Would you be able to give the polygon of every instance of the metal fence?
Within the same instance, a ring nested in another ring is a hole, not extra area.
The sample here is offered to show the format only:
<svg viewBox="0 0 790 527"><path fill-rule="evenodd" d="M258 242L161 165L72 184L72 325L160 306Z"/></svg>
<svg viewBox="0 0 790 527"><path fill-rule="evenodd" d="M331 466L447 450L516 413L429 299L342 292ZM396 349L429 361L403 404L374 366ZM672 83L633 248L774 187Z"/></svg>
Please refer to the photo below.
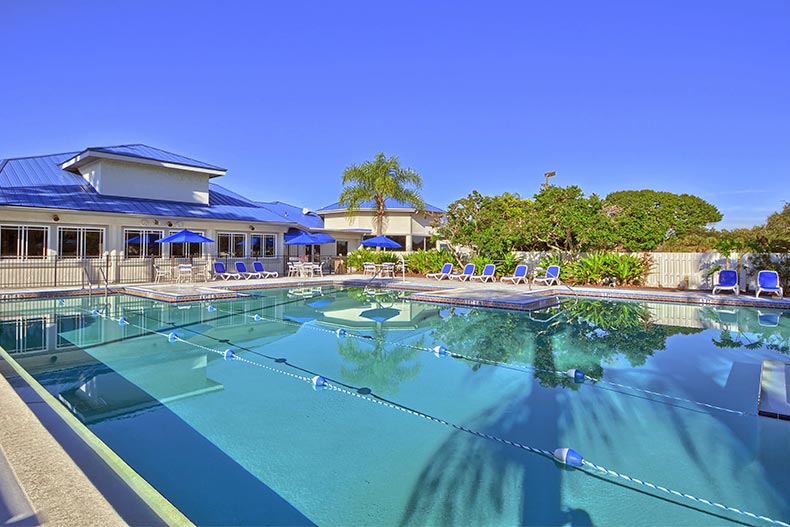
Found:
<svg viewBox="0 0 790 527"><path fill-rule="evenodd" d="M236 262L243 262L249 272L254 271L253 263L257 261L262 263L266 271L276 271L282 276L287 274L288 262L295 258L283 257L266 258L256 257L232 257L220 255L185 258L130 258L109 255L99 258L75 258L53 257L38 259L0 259L0 289L17 289L47 287L76 287L89 288L106 284L117 285L148 283L159 281L175 281L178 275L179 265L190 264L196 279L210 280L214 274L214 262L222 262L228 271L236 271ZM336 263L343 261L340 257L324 256L315 260L323 265L324 274L331 274L343 268Z"/></svg>

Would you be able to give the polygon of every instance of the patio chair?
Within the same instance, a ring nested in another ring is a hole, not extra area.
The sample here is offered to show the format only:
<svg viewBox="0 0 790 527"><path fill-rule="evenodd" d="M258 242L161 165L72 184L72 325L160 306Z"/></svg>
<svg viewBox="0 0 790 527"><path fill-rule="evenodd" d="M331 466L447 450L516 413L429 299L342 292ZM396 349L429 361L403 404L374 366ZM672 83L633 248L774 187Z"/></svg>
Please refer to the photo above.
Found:
<svg viewBox="0 0 790 527"><path fill-rule="evenodd" d="M290 277L295 276L299 276L301 272L301 267L297 267L297 265L293 262L287 262L288 270L287 276Z"/></svg>
<svg viewBox="0 0 790 527"><path fill-rule="evenodd" d="M220 277L224 280L227 280L231 278L240 279L241 275L236 272L230 272L226 270L224 263L220 262L213 262L214 274L214 280Z"/></svg>
<svg viewBox="0 0 790 527"><path fill-rule="evenodd" d="M555 284L559 285L561 283L559 278L560 274L560 266L556 265L550 265L547 270L545 276L541 277L537 277L533 279L533 283L536 282L540 282L547 286Z"/></svg>
<svg viewBox="0 0 790 527"><path fill-rule="evenodd" d="M715 294L720 291L733 291L735 295L739 294L738 276L736 270L720 270L718 278L718 282L713 289L712 294Z"/></svg>
<svg viewBox="0 0 790 527"><path fill-rule="evenodd" d="M278 272L274 272L266 271L263 264L258 261L253 262L253 267L257 273L258 273L264 278L273 277L271 278L276 278L280 275Z"/></svg>
<svg viewBox="0 0 790 527"><path fill-rule="evenodd" d="M490 281L495 282L495 275L494 277L496 267L495 264L485 264L482 274L478 275L472 275L469 280L479 280L482 282Z"/></svg>
<svg viewBox="0 0 790 527"><path fill-rule="evenodd" d="M778 272L770 270L761 270L758 274L758 287L756 293L756 297L759 297L761 292L776 293L781 298L783 295L783 291L779 281L779 277Z"/></svg>
<svg viewBox="0 0 790 527"><path fill-rule="evenodd" d="M377 273L376 266L374 263L370 262L364 262L363 265L363 276L366 276L375 277Z"/></svg>
<svg viewBox="0 0 790 527"><path fill-rule="evenodd" d="M262 274L256 271L252 272L247 271L246 264L240 261L236 261L235 265L237 272L245 279L250 279L255 277L259 278L263 278Z"/></svg>
<svg viewBox="0 0 790 527"><path fill-rule="evenodd" d="M313 275L315 276L319 276L323 277L324 275L324 262L315 262L312 267Z"/></svg>
<svg viewBox="0 0 790 527"><path fill-rule="evenodd" d="M155 277L154 282L158 284L162 278L166 281L171 280L172 276L169 269L164 269L159 265L154 265Z"/></svg>
<svg viewBox="0 0 790 527"><path fill-rule="evenodd" d="M206 282L210 280L210 273L207 265L200 264L193 266L193 279L195 282L202 281Z"/></svg>
<svg viewBox="0 0 790 527"><path fill-rule="evenodd" d="M395 263L391 262L384 262L381 267L381 277L388 277L395 278Z"/></svg>
<svg viewBox="0 0 790 527"><path fill-rule="evenodd" d="M463 269L462 273L451 274L449 278L452 279L458 279L462 281L466 281L474 274L475 268L475 264L469 263Z"/></svg>
<svg viewBox="0 0 790 527"><path fill-rule="evenodd" d="M452 273L453 268L452 263L445 263L442 268L440 272L431 272L426 274L426 278L434 278L437 280L441 280L444 278L449 278Z"/></svg>
<svg viewBox="0 0 790 527"><path fill-rule="evenodd" d="M509 281L515 284L522 282L528 283L528 279L527 275L528 267L526 264L518 264L512 276L505 276L501 277L500 281Z"/></svg>

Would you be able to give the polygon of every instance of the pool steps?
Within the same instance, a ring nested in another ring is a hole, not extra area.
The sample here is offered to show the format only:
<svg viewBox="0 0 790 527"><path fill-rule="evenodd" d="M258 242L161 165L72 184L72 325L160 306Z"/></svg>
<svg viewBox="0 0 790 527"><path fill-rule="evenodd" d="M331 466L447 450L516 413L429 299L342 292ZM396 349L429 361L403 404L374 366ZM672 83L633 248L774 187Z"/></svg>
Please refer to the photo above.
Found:
<svg viewBox="0 0 790 527"><path fill-rule="evenodd" d="M780 361L766 360L762 362L760 389L758 399L758 415L784 420L790 420L790 364Z"/></svg>

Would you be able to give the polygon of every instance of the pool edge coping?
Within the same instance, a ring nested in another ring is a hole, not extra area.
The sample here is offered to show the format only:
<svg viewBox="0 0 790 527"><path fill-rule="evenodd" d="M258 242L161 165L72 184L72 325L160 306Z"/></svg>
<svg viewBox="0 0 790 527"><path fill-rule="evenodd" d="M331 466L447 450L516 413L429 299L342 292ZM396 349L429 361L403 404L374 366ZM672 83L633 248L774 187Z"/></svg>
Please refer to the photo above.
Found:
<svg viewBox="0 0 790 527"><path fill-rule="evenodd" d="M109 467L127 487L143 501L164 523L173 527L186 527L195 525L187 517L163 496L100 439L64 407L20 365L15 360L6 350L0 347L0 359L4 360L19 377L27 383L49 408L53 410L63 423ZM52 438L52 435L34 414L33 417L44 432ZM85 475L89 484L104 498L104 493ZM32 503L34 512L46 515L47 511L40 511L36 503ZM29 495L22 484L22 490L30 500ZM123 523L127 522L113 509ZM66 456L73 460L68 452L63 450ZM28 403L19 398L27 408ZM4 381L10 385L9 380L4 377Z"/></svg>

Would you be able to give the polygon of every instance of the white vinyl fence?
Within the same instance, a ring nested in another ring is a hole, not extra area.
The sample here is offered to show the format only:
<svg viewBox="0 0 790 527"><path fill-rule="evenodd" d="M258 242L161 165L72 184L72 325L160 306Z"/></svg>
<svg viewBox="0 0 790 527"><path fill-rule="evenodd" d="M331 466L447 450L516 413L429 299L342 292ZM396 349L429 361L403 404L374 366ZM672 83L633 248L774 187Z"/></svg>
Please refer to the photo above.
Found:
<svg viewBox="0 0 790 527"><path fill-rule="evenodd" d="M704 253L648 253L652 261L652 267L647 277L646 286L651 287L697 289L712 289L717 280L717 273L710 275L709 271L718 266L726 268L727 258L716 252ZM739 276L740 280L739 284L742 289L755 290L756 276L749 276L748 272L750 267L751 254L743 254ZM531 269L550 253L536 252L522 252L517 254L522 262L528 263ZM729 268L737 270L738 254L731 254L729 261ZM631 253L641 257L642 253ZM782 256L777 253L774 258Z"/></svg>

